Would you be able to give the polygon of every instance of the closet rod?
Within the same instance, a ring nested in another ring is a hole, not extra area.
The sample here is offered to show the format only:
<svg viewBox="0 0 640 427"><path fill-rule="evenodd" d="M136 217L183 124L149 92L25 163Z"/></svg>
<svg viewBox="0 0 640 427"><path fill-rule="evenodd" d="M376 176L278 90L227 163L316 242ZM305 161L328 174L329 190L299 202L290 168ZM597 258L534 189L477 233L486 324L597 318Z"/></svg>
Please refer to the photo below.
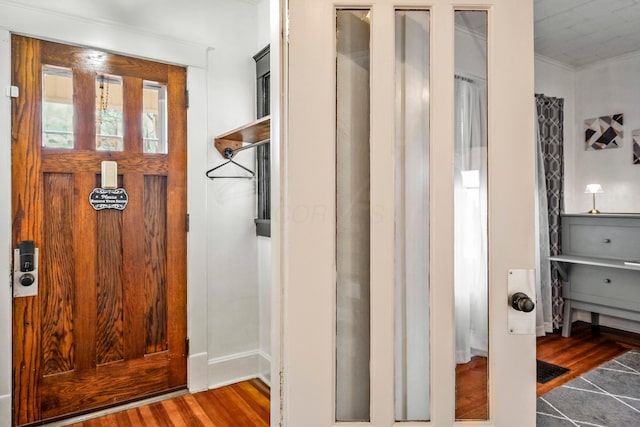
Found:
<svg viewBox="0 0 640 427"><path fill-rule="evenodd" d="M249 144L236 149L226 148L225 147L224 152L223 154L225 158L230 159L237 153L244 150L254 148L256 147L267 143L270 142L270 139L266 139L261 141Z"/></svg>

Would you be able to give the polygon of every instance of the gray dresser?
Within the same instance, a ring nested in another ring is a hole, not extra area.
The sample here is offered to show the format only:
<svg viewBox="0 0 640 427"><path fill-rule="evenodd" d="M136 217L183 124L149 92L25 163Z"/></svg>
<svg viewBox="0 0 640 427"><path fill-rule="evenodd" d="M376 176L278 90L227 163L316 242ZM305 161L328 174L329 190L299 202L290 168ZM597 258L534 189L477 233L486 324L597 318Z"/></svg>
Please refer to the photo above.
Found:
<svg viewBox="0 0 640 427"><path fill-rule="evenodd" d="M570 336L573 311L577 309L591 311L593 324L598 326L599 314L604 314L636 321L640 321L640 215L624 214L566 214L561 217L562 255L549 257L558 266L563 279L564 315L562 335L566 337Z"/></svg>

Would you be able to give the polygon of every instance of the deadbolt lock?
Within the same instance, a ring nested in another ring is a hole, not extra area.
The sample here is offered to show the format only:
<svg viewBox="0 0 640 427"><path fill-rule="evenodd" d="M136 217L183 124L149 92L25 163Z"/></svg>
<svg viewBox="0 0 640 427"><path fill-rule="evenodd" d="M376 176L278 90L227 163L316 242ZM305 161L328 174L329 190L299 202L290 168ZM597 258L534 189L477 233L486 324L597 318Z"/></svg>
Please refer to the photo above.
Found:
<svg viewBox="0 0 640 427"><path fill-rule="evenodd" d="M14 250L13 286L13 291L14 297L36 296L38 292L38 248L35 247L35 243L31 240L20 241L17 249Z"/></svg>

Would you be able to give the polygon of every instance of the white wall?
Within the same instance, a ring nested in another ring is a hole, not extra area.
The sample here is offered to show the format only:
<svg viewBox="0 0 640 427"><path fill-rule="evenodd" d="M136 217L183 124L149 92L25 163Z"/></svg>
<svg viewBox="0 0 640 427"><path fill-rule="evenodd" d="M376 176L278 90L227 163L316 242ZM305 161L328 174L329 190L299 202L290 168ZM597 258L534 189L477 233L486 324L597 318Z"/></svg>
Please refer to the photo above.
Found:
<svg viewBox="0 0 640 427"><path fill-rule="evenodd" d="M214 136L255 119L255 66L252 58L261 44L257 37L258 23L268 19L270 9L261 6L260 19L257 2L218 0L153 0L100 2L83 0L60 0L44 3L38 0L0 0L0 152L0 249L0 273L8 277L11 250L10 207L10 120L9 99L4 97L4 87L10 84L10 74L8 31L56 41L85 45L177 64L188 65L188 83L191 94L188 115L188 205L191 216L188 250L189 333L190 341L189 384L192 391L257 374L259 363L259 298L257 241L253 219L255 215L255 192L253 180L207 180L204 175L206 168L221 163L224 159L211 147ZM7 411L11 390L11 303L8 287L2 286L0 293L0 426L8 425ZM238 369L235 378L217 377L216 361L225 360ZM238 159L253 168L253 157L249 154Z"/></svg>
<svg viewBox="0 0 640 427"><path fill-rule="evenodd" d="M257 13L258 19L256 31L257 37L256 53L270 43L271 39L271 19L265 19L265 17L270 17L270 0L258 0L259 2L257 5Z"/></svg>
<svg viewBox="0 0 640 427"><path fill-rule="evenodd" d="M258 363L259 333L258 329L259 309L257 241L254 222L256 209L255 180L245 179L218 179L209 182L207 189L208 234L209 249L207 269L209 279L208 326L209 386L218 386L256 375ZM232 10L226 9L210 25L218 27L218 44L208 54L209 84L210 137L207 142L209 163L212 167L225 161L212 144L212 137L255 120L255 64L252 57L256 52L256 37L257 15L255 5L237 3ZM255 171L255 151L247 149L233 159ZM219 171L221 175L244 175L243 171L232 164ZM235 2L225 2L231 5Z"/></svg>
<svg viewBox="0 0 640 427"><path fill-rule="evenodd" d="M640 165L632 165L632 130L640 128L640 83L637 78L640 72L640 55L637 54L602 62L578 69L541 57L536 57L535 84L535 91L546 95L564 98L564 105L565 213L585 213L591 208L592 198L583 192L587 183L601 183L605 193L597 195L597 207L604 212L640 212L640 192L637 187L637 183L640 179ZM623 143L620 148L586 152L584 144L584 120L623 112L625 118Z"/></svg>
<svg viewBox="0 0 640 427"><path fill-rule="evenodd" d="M573 204L567 206L567 212L586 212L591 206L591 196L583 193L587 183L601 183L605 193L596 195L598 209L603 212L640 212L640 165L632 165L632 130L640 128L640 55L637 54L602 62L576 71L576 112L575 116L576 138L570 149L573 153L575 164L575 181L572 189L575 194ZM621 148L595 151L584 151L584 120L617 113L624 113L624 138Z"/></svg>

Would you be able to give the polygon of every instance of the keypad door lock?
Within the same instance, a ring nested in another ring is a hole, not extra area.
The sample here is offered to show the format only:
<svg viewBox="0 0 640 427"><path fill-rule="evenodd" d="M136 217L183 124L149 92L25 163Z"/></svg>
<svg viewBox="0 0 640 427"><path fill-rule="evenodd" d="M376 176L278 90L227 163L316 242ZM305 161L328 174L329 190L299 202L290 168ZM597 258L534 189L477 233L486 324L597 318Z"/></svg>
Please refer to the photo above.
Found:
<svg viewBox="0 0 640 427"><path fill-rule="evenodd" d="M38 248L35 247L34 241L30 240L20 241L17 249L14 250L13 292L15 297L35 296L38 292Z"/></svg>

